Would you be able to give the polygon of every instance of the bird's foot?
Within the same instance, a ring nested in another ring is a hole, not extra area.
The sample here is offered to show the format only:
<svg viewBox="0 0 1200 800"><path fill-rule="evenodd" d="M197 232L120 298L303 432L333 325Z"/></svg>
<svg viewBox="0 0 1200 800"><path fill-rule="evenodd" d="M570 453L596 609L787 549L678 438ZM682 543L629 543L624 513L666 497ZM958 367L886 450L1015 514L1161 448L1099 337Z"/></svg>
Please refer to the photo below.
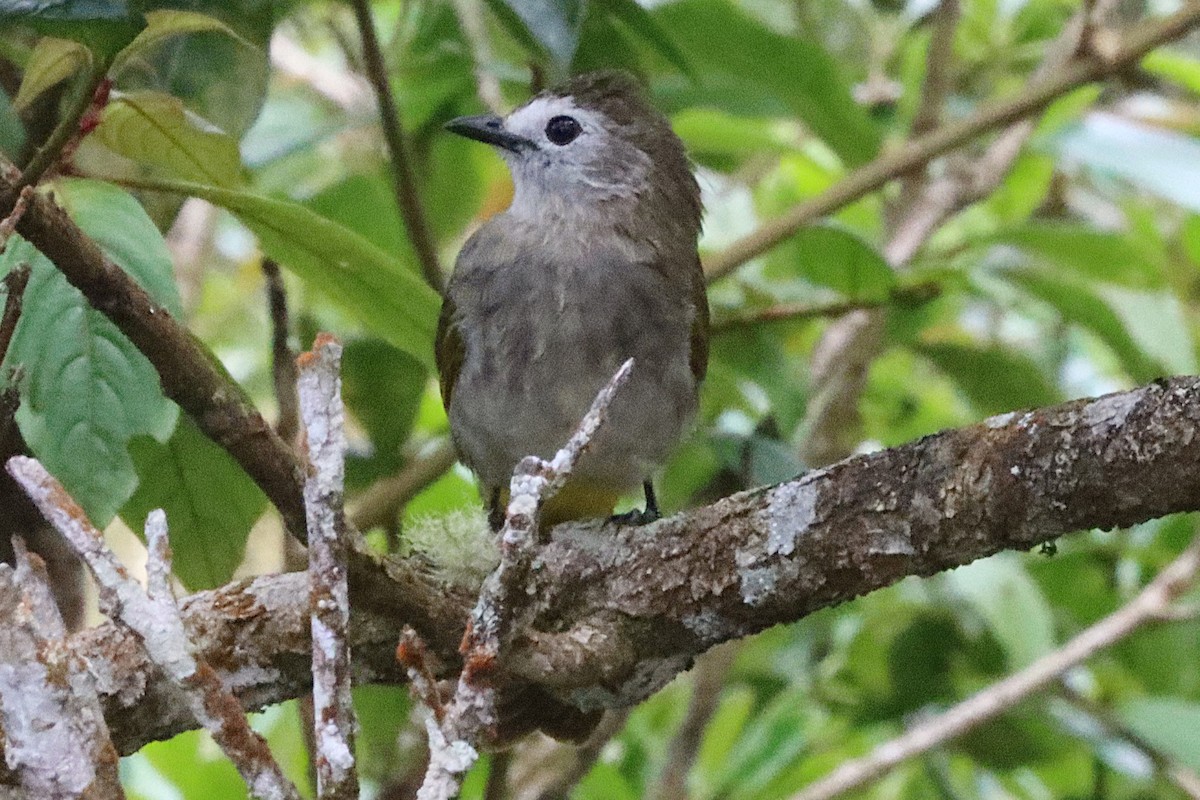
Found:
<svg viewBox="0 0 1200 800"><path fill-rule="evenodd" d="M638 526L646 525L656 521L661 518L661 514L657 508L651 507L644 509L635 509L619 514L614 514L608 520L616 525Z"/></svg>

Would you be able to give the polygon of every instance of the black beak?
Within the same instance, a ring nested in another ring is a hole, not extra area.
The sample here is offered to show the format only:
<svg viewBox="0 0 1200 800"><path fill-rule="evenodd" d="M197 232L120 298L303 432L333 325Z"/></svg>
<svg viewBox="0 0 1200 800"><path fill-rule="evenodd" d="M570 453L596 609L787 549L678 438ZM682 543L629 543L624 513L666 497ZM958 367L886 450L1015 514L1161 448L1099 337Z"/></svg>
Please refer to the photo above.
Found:
<svg viewBox="0 0 1200 800"><path fill-rule="evenodd" d="M447 122L444 126L446 130L465 137L516 152L533 148L533 142L521 136L505 131L502 118L492 114L458 117Z"/></svg>

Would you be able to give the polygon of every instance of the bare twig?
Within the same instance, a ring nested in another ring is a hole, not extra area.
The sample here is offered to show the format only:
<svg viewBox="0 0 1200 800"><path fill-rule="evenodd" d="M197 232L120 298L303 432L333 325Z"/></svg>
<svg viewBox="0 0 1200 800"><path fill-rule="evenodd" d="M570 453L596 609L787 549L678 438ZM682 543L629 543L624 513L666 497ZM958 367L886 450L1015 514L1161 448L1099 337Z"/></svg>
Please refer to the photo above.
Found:
<svg viewBox="0 0 1200 800"><path fill-rule="evenodd" d="M1200 538L1198 538L1170 564L1132 601L1079 634L1061 648L1039 659L1024 669L989 687L934 718L919 723L897 738L878 746L867 756L842 764L829 775L794 795L792 800L829 800L878 779L896 766L960 736L1045 688L1066 671L1125 638L1146 624L1158 621L1169 611L1175 599L1194 584L1200 569Z"/></svg>
<svg viewBox="0 0 1200 800"><path fill-rule="evenodd" d="M1125 726L1109 709L1073 689L1066 680L1062 680L1058 688L1065 701L1079 711L1085 714L1105 731L1108 736L1114 736L1124 740L1141 752L1152 762L1157 770L1191 800L1200 800L1200 774L1180 762Z"/></svg>
<svg viewBox="0 0 1200 800"><path fill-rule="evenodd" d="M537 795L537 800L565 800L570 797L572 790L585 778L601 755L606 745L622 732L630 714L630 709L608 710L588 739L571 753L570 761L565 768L548 783Z"/></svg>
<svg viewBox="0 0 1200 800"><path fill-rule="evenodd" d="M464 662L453 699L440 722L428 719L430 762L417 800L442 800L456 796L463 776L477 758L476 747L498 722L495 704L496 688L490 684L502 652L515 631L514 621L523 605L516 598L525 590L525 580L536 552L540 509L564 485L581 455L585 452L603 423L613 398L627 380L635 364L631 358L624 363L597 396L572 437L548 462L530 455L521 461L514 470L504 526L500 532L501 562L483 585L461 646Z"/></svg>
<svg viewBox="0 0 1200 800"><path fill-rule="evenodd" d="M22 188L10 213L0 221L0 254L4 251L9 239L14 232L27 207L29 198L33 191L33 187L28 185Z"/></svg>
<svg viewBox="0 0 1200 800"><path fill-rule="evenodd" d="M384 138L390 157L395 198L426 281L440 293L444 287L444 281L433 236L423 207L406 147L405 137L391 89L386 66L375 31L368 0L351 0L362 43L363 60L368 79L375 91Z"/></svg>
<svg viewBox="0 0 1200 800"><path fill-rule="evenodd" d="M347 632L350 614L346 564L347 532L343 508L345 440L340 374L341 344L333 337L323 333L317 337L312 350L297 359L300 372L298 388L310 473L304 491L309 528L308 549L313 652L312 662L318 796L325 800L354 800L359 793L354 756L354 732L356 721L350 693L350 656Z"/></svg>
<svg viewBox="0 0 1200 800"><path fill-rule="evenodd" d="M289 333L290 329L286 289L278 263L269 258L263 258L262 269L266 279L272 331L272 374L278 410L278 417L275 428L280 438L287 442L294 441L299 425L299 413L297 395L297 372L294 353L289 343Z"/></svg>
<svg viewBox="0 0 1200 800"><path fill-rule="evenodd" d="M692 674L692 693L686 714L668 749L666 761L657 785L650 796L659 800L686 800L690 795L687 785L687 777L699 751L705 729L718 707L724 682L740 650L740 642L728 642L705 654L698 662Z"/></svg>
<svg viewBox="0 0 1200 800"><path fill-rule="evenodd" d="M911 305L923 304L940 296L942 291L936 283L923 283L896 289L887 298L878 300L851 300L820 304L810 303L782 303L741 313L721 316L714 320L710 329L713 335L765 323L842 316L852 311L878 308L892 304Z"/></svg>
<svg viewBox="0 0 1200 800"><path fill-rule="evenodd" d="M4 361L22 311L23 295L32 271L28 264L22 263L5 275L3 281L6 291L6 297L3 313L0 317L0 362Z"/></svg>
<svg viewBox="0 0 1200 800"><path fill-rule="evenodd" d="M497 114L502 112L504 103L499 80L491 70L494 59L483 14L484 5L472 0L453 0L461 31L471 50L478 96L489 110Z"/></svg>
<svg viewBox="0 0 1200 800"><path fill-rule="evenodd" d="M35 192L30 198L28 210L18 224L17 231L53 262L71 284L81 291L91 305L111 320L149 360L157 371L165 394L180 405L212 440L224 448L256 482L280 512L290 533L302 540L305 534L301 463L292 448L277 435L240 388L196 339L122 269L107 258L97 245L49 198ZM12 206L18 191L12 181L0 174L0 209Z"/></svg>
<svg viewBox="0 0 1200 800"><path fill-rule="evenodd" d="M827 191L798 205L705 260L705 271L710 282L719 279L751 259L769 250L807 224L882 187L890 181L990 130L1010 124L1039 111L1058 97L1080 86L1105 78L1130 66L1156 47L1180 37L1200 23L1200 3L1193 0L1172 16L1150 23L1131 34L1105 60L1087 53L1031 85L1012 99L987 105L963 120L946 124L910 142L897 151L887 153L850 173Z"/></svg>
<svg viewBox="0 0 1200 800"><path fill-rule="evenodd" d="M55 604L43 562L15 540L16 570L0 564L0 634L0 713L7 766L15 771L27 797L48 800L106 800L124 797L117 773L117 755L107 731L95 684L82 659L67 647L65 627Z"/></svg>
<svg viewBox="0 0 1200 800"><path fill-rule="evenodd" d="M448 471L456 461L455 448L448 437L432 445L428 450L413 457L399 472L379 479L368 488L357 498L351 511L351 518L357 529L365 531L379 527L390 529L395 525L398 514L406 503Z"/></svg>
<svg viewBox="0 0 1200 800"><path fill-rule="evenodd" d="M75 137L88 132L83 124L88 113L95 105L101 107L106 103L111 83L106 76L110 60L93 55L93 61L79 88L73 104L67 110L48 139L34 154L21 173L16 185L22 188L35 185L58 163ZM94 127L94 119L89 126Z"/></svg>
<svg viewBox="0 0 1200 800"><path fill-rule="evenodd" d="M272 757L264 739L252 730L238 700L223 687L220 677L206 662L195 657L167 579L170 569L165 516L160 510L150 513L146 526L149 556L155 563L149 570L153 594L146 594L103 542L102 535L88 520L84 512L55 479L34 459L15 455L6 465L8 472L84 560L99 585L102 611L134 632L153 661L183 695L195 719L209 731L242 775L252 796L266 800L299 800L299 795Z"/></svg>

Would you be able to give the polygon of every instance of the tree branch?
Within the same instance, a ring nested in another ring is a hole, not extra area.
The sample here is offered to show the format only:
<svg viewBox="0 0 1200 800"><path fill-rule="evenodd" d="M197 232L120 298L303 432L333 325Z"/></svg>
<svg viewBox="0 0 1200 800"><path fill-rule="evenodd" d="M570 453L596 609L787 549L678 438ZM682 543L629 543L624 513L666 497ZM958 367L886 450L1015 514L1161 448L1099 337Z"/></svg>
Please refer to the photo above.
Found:
<svg viewBox="0 0 1200 800"><path fill-rule="evenodd" d="M389 153L396 202L407 229L426 282L440 293L444 287L444 279L439 262L435 242L424 211L407 151L398 111L392 93L385 63L374 28L368 0L350 0L362 40L363 58L367 77L375 91L384 138Z"/></svg>
<svg viewBox="0 0 1200 800"><path fill-rule="evenodd" d="M165 394L184 409L208 437L228 451L263 491L280 512L289 531L302 541L305 534L301 465L292 448L277 435L240 388L207 350L136 282L103 254L97 244L80 229L52 199L36 192L29 197L28 208L17 224L17 231L55 264L71 284L83 293L90 305L108 317L154 365ZM13 207L18 186L0 175L0 209Z"/></svg>
<svg viewBox="0 0 1200 800"><path fill-rule="evenodd" d="M522 627L501 665L512 679L532 682L581 708L626 707L650 695L712 645L788 622L913 575L929 575L1005 549L1027 549L1076 529L1126 526L1179 511L1200 510L1200 378L1173 378L1123 393L1002 416L895 448L857 457L773 487L742 493L639 529L594 522L558 526L526 579ZM308 607L304 575L280 575L232 585L187 598L182 609L199 655L210 661L247 708L282 701L308 690ZM412 566L390 562L393 606L382 606L383 586L353 585L350 635L355 682L399 682L405 675L393 660L394 646L404 622L418 619L438 678L457 674L457 645L473 599L414 573ZM109 624L71 637L97 681L114 743L123 754L190 726L155 669L139 656L135 642Z"/></svg>
<svg viewBox="0 0 1200 800"><path fill-rule="evenodd" d="M1042 657L1024 669L988 687L943 713L916 725L902 735L878 746L868 756L841 764L829 775L794 795L792 800L831 800L880 778L896 766L966 733L1047 687L1066 671L1125 638L1145 624L1158 621L1179 595L1193 585L1200 570L1200 541L1200 536L1170 564L1132 601L1082 632L1062 647Z"/></svg>
<svg viewBox="0 0 1200 800"><path fill-rule="evenodd" d="M988 131L1007 125L1039 111L1054 100L1074 89L1118 73L1132 65L1156 47L1180 37L1200 23L1200 2L1193 0L1172 16L1150 23L1130 35L1105 58L1089 53L1081 55L1011 99L987 105L963 120L946 124L908 143L896 151L885 154L855 170L825 192L801 203L705 260L705 272L710 282L725 276L742 264L771 249L805 225L880 188L892 180Z"/></svg>

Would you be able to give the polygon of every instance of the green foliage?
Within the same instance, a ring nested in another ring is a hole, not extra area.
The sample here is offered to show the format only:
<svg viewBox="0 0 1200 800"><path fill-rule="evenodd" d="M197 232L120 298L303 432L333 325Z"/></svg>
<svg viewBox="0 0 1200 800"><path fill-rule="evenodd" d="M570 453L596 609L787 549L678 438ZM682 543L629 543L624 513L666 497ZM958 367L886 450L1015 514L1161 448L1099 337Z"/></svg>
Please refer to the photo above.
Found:
<svg viewBox="0 0 1200 800"><path fill-rule="evenodd" d="M175 426L179 409L162 395L153 366L104 315L90 307L80 292L68 284L56 267L21 239L12 242L0 261L0 271L7 272L21 262L28 262L33 270L24 298L24 309L5 362L23 370L18 424L32 452L60 479L97 525L106 525L138 485L135 465L128 451L130 441L141 434L165 441ZM160 235L132 196L109 185L88 181L60 181L56 192L77 224L100 244L106 255L127 272L169 310L179 313L179 296L172 277L170 256Z"/></svg>
<svg viewBox="0 0 1200 800"><path fill-rule="evenodd" d="M881 305L885 321L842 436L846 452L894 445L991 415L1105 392L1196 368L1200 250L1200 120L1194 112L1200 69L1193 44L1154 51L1126 79L1076 88L1035 117L1035 135L997 186L938 226L910 263L893 269L885 255L898 218L925 201L893 184L836 210L709 287L714 320L741 320L716 332L696 428L658 478L664 508L681 509L800 473L824 385L814 375L832 319L818 314L745 322L755 314L833 304ZM194 332L263 409L276 405L260 261L267 255L285 267L294 339L306 347L317 330L334 330L346 343L342 383L352 448L347 464L351 499L404 471L448 434L433 372L432 339L440 301L421 279L382 140L350 12L341 3L191 0L169 4L68 0L6 6L0 55L12 65L0 104L0 149L13 161L47 134L30 115L68 108L88 69L108 63L114 92L69 165L96 180L55 180L54 195L112 259ZM470 6L482 23L482 42L464 32L455 2L373 3L415 186L444 266L477 224L506 205L512 190L502 161L485 147L442 133L445 119L481 110L476 71L497 79L506 104L522 103L536 83L593 68L625 67L641 78L698 163L707 209L703 247L707 256L835 185L858 166L901 149L921 105L933 30L929 3L832 0L491 0ZM833 768L1045 654L1124 603L1195 535L1190 515L1116 532L1064 535L1053 557L1011 553L928 579L912 579L746 642L718 698L688 780L694 800L783 800ZM0 261L0 273L26 260L34 268L20 325L4 366L22 366L20 426L31 448L102 525L118 514L136 531L151 508L166 507L179 577L191 589L217 585L272 545L273 514L246 475L163 395L150 363L29 244L15 237ZM1200 624L1193 620L1148 627L1071 673L1069 685L1103 707L1139 741L1104 730L1066 697L1038 696L855 795L866 800L909 798L1180 798L1139 749L1151 748L1197 769L1195 740L1200 724ZM951 124L996 99L1021 92L1077 5L1056 0L964 0L941 116ZM479 496L469 473L458 467L432 479L399 513L398 544L446 581L476 583L494 555L479 539ZM687 705L692 678L683 677L637 709L573 794L587 800L649 797ZM122 768L131 797L244 797L241 782L206 737L188 733L127 758ZM419 768L423 757L405 688L358 687L360 764L368 794ZM289 772L305 784L308 764L292 705L258 719ZM991 133L929 168L940 179L977 164ZM482 798L490 763L474 769L463 797ZM202 198L218 210L179 214L185 197Z"/></svg>

